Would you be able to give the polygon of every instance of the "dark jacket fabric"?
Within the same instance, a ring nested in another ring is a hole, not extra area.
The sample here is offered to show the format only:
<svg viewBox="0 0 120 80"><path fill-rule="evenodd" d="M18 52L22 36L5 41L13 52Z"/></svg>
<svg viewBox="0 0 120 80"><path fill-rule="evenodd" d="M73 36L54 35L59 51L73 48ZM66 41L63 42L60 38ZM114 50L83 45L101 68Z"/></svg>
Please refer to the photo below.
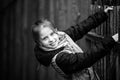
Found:
<svg viewBox="0 0 120 80"><path fill-rule="evenodd" d="M100 11L93 15L88 17L87 19L79 23L74 26L72 26L68 29L63 32L67 33L74 41L76 41L80 39L84 38L85 42L89 44L88 46L85 46L91 48L87 51L88 50L84 51L84 54L74 53L76 54L70 54L63 52L58 55L57 56L56 60L56 64L61 68L64 73L69 74L76 73L74 72L80 71L91 66L96 62L109 53L109 52L113 47L115 44L115 42L112 37L108 37L102 38L104 37L99 37L88 34L87 34L90 30L95 28L105 21L107 18L108 17L107 14L102 11ZM41 64L45 66L49 66L53 57L59 52L65 48L63 47L53 51L45 51L41 49L40 49L38 45L36 45L34 49L35 53L35 55L37 59L40 63Z"/></svg>

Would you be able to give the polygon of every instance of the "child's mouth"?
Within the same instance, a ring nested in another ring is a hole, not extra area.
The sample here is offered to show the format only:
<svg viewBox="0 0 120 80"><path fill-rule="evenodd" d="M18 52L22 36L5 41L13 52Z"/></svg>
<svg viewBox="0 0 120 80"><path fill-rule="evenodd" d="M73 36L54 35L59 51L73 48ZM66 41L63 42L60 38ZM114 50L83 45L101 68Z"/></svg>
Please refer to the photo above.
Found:
<svg viewBox="0 0 120 80"><path fill-rule="evenodd" d="M56 42L54 42L50 44L51 46L55 46Z"/></svg>

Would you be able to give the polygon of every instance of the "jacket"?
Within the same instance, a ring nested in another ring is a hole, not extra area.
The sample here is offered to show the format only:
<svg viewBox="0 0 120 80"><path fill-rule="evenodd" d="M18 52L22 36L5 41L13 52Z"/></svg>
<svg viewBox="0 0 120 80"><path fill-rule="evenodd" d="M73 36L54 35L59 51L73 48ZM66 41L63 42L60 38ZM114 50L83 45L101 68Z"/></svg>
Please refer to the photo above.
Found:
<svg viewBox="0 0 120 80"><path fill-rule="evenodd" d="M58 67L59 65L59 67L65 74L70 75L79 71L81 71L91 66L96 62L109 53L109 52L113 47L115 43L115 41L111 38L113 37L105 37L107 38L101 37L96 37L92 35L88 34L87 33L92 29L96 28L98 26L106 20L108 16L107 15L107 14L102 11L100 11L93 15L88 17L87 19L79 23L74 26L72 26L68 29L64 31L67 34L75 41L76 41L85 37L86 37L85 40L89 45L91 49L87 51L84 51L84 54L74 53L76 54L69 54L65 52L61 52L56 58L56 63ZM64 47L58 49L53 51L45 51L41 49L36 45L35 49L34 49L37 60L42 64L46 66L49 66L53 57L58 53L64 49ZM95 45L91 45L91 43L93 44ZM87 35L85 36L86 33Z"/></svg>

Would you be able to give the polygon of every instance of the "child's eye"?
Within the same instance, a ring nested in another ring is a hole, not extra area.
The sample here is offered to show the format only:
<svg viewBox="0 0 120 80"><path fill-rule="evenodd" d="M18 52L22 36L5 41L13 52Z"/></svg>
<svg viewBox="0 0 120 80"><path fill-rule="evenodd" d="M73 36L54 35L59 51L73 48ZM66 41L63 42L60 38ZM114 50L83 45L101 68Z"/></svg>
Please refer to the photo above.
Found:
<svg viewBox="0 0 120 80"><path fill-rule="evenodd" d="M55 34L53 31L51 34L51 36Z"/></svg>
<svg viewBox="0 0 120 80"><path fill-rule="evenodd" d="M43 37L45 38L42 38L42 40L47 40L47 37Z"/></svg>

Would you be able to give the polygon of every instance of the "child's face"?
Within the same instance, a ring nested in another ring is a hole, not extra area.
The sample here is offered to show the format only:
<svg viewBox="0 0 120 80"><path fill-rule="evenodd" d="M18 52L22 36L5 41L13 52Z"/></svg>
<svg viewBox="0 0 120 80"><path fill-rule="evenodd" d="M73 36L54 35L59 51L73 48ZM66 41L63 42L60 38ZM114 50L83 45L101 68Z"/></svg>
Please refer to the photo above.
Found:
<svg viewBox="0 0 120 80"><path fill-rule="evenodd" d="M45 27L41 29L40 34L40 41L44 47L48 48L53 49L57 47L59 42L59 38L58 34L49 27Z"/></svg>

